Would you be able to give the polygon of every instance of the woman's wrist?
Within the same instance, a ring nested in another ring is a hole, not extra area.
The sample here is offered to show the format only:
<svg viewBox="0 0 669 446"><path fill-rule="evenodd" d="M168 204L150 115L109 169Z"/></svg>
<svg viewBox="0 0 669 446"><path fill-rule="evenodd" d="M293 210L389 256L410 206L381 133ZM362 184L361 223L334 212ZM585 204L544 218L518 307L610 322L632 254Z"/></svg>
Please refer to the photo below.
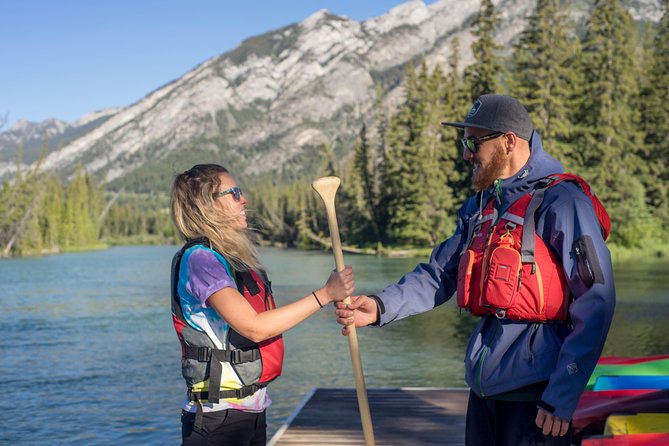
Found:
<svg viewBox="0 0 669 446"><path fill-rule="evenodd" d="M317 296L318 300L322 306L324 306L332 302L333 300L330 295L327 289L327 287L322 287L322 288L315 290L314 291L314 292Z"/></svg>

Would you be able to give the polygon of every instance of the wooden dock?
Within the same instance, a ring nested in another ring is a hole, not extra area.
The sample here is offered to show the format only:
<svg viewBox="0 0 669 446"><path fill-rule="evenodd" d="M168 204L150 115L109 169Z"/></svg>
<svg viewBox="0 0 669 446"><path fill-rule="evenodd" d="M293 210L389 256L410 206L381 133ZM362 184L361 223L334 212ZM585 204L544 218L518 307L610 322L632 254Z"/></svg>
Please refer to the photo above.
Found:
<svg viewBox="0 0 669 446"><path fill-rule="evenodd" d="M376 445L380 446L413 445L436 445L464 446L465 416L469 390L465 388L394 388L392 389L367 389L369 403ZM342 389L316 388L309 393L287 421L276 433L267 446L346 445L365 445L355 389Z"/></svg>

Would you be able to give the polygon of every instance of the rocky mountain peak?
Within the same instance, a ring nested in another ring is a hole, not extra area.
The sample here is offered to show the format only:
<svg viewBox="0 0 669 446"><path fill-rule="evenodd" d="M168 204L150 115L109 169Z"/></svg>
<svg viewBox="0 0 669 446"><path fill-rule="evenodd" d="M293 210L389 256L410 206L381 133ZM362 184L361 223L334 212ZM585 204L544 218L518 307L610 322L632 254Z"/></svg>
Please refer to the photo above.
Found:
<svg viewBox="0 0 669 446"><path fill-rule="evenodd" d="M473 38L467 25L479 11L479 2L440 0L428 6L421 0L411 0L392 9L386 14L360 22L320 10L299 23L249 38L227 53L209 59L174 81L158 88L139 101L124 108L94 113L77 122L72 133L64 122L41 123L68 137L61 139L61 147L48 155L43 164L44 168L68 173L79 162L108 181L118 180L145 166L152 166L150 170L174 168L191 153L212 153L225 164L231 163L249 176L280 170L299 171L318 155L321 145L328 144L341 154L350 149L362 122L370 116L377 82L384 87L386 106L390 109L402 99L400 83L405 63L423 58L431 65L445 64L451 52L450 43L453 36L460 39L461 66L471 62L470 44ZM499 44L507 46L522 29L535 4L535 0L496 0L503 22L497 37ZM662 12L660 0L636 0L635 17L658 21ZM18 127L0 135L0 162L7 160L6 142L10 135L25 134L28 123L17 123Z"/></svg>

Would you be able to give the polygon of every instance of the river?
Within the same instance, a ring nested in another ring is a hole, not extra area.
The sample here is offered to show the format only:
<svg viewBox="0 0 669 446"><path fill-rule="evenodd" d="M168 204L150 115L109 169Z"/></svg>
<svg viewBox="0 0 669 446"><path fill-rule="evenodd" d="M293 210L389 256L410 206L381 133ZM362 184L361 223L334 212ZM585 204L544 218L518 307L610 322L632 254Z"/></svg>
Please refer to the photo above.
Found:
<svg viewBox="0 0 669 446"><path fill-rule="evenodd" d="M0 260L0 278L2 286L0 390L4 397L0 434L1 444L62 445L153 445L180 444L180 409L185 387L180 374L180 348L172 326L169 305L169 267L175 246L136 246L44 257ZM397 322L381 329L358 329L358 335L367 387L432 386L463 386L463 354L474 320L466 314L462 316L452 301L433 311ZM312 387L355 387L346 341L329 307L285 334L286 358L283 376L270 385L270 393L274 401L267 414L270 438ZM606 355L645 355L669 353L669 260L616 264L617 311L605 349ZM334 263L330 253L263 248L261 253L271 277L278 305L285 304L322 285ZM374 292L395 281L416 264L417 259L394 259L347 255L346 263L354 265L358 293Z"/></svg>

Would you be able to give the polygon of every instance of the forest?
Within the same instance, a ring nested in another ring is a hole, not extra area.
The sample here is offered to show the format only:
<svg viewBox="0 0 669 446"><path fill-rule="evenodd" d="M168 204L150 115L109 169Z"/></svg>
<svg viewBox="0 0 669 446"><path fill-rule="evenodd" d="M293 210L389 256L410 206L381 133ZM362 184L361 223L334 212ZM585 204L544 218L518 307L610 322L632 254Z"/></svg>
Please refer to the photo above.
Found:
<svg viewBox="0 0 669 446"><path fill-rule="evenodd" d="M288 183L277 177L243 183L261 242L309 249L327 244L327 224L322 204L310 188L310 181L322 175L337 175L343 180L336 200L341 237L349 250L389 255L414 249L429 249L454 232L458 208L471 193L470 168L463 159L457 129L440 126L442 120L461 121L478 95L491 92L515 95L529 111L545 150L563 163L565 170L585 177L607 209L613 222L609 246L633 250L651 250L657 255L669 254L669 65L669 2L664 0L664 14L659 24L639 25L617 1L597 1L582 30L577 28L559 0L538 0L527 26L506 57L494 39L501 17L490 0L482 0L481 10L472 24L474 63L462 68L460 41L451 40L453 51L446 66L431 66L419 60L404 69L404 102L389 116L382 106L382 88L379 84L374 117L360 124L358 138L348 157L336 158L331 147L321 147L322 166L308 177ZM178 237L170 219L168 196L140 196L107 189L80 166L73 177L66 181L39 169L39 163L5 180L0 191L0 256L40 254L131 243L178 243Z"/></svg>

